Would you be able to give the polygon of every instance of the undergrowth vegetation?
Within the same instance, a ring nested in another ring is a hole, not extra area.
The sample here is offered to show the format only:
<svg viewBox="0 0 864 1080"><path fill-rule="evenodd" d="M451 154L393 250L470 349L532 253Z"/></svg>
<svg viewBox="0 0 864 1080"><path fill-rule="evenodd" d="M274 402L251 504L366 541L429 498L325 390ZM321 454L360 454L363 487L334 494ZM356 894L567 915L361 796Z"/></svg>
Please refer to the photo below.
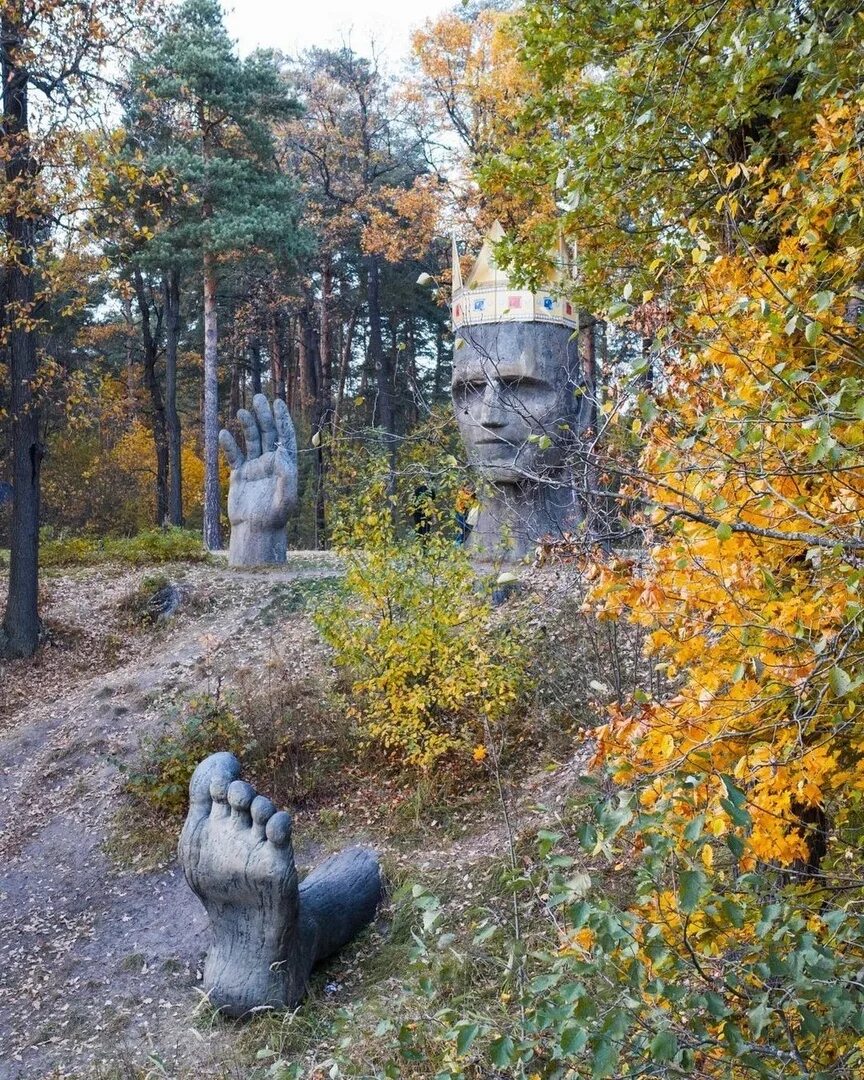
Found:
<svg viewBox="0 0 864 1080"><path fill-rule="evenodd" d="M40 545L40 564L46 567L86 566L109 562L123 563L136 566L178 561L204 561L209 557L202 544L200 534L177 527L146 529L131 537L101 538L81 536L45 538Z"/></svg>
<svg viewBox="0 0 864 1080"><path fill-rule="evenodd" d="M479 579L467 555L455 546L450 509L453 500L445 482L437 493L419 484L411 499L416 534L407 541L399 536L400 499L388 493L384 476L367 486L352 514L335 533L348 568L340 594L315 614L316 624L334 650L336 662L349 673L353 702L350 709L369 741L403 764L427 768L446 756L473 753L482 761L491 732L513 717L529 684L525 647L515 627L492 621L492 580Z"/></svg>
<svg viewBox="0 0 864 1080"><path fill-rule="evenodd" d="M188 787L193 771L200 761L212 753L225 750L244 758L253 745L252 733L239 715L235 705L217 694L193 698L185 703L177 720L155 737L146 737L142 742L141 764L127 773L126 782L128 791L158 813L177 818L185 814L188 803Z"/></svg>

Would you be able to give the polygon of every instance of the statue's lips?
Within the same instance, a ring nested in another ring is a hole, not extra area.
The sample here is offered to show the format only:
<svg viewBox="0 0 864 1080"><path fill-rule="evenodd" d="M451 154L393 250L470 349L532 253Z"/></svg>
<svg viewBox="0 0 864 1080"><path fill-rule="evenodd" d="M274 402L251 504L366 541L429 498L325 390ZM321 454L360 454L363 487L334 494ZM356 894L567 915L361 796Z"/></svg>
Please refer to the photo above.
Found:
<svg viewBox="0 0 864 1080"><path fill-rule="evenodd" d="M519 453L520 449L519 445L500 438L474 440L474 446L486 456L504 457L513 458Z"/></svg>

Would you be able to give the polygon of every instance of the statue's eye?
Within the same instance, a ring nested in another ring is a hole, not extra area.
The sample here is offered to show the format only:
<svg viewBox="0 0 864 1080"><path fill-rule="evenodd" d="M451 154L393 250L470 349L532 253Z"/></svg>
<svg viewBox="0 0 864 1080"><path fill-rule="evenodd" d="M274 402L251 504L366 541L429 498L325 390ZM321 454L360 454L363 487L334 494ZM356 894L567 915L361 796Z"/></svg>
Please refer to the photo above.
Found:
<svg viewBox="0 0 864 1080"><path fill-rule="evenodd" d="M479 381L460 382L457 387L457 393L467 399L477 396L485 391L486 383Z"/></svg>

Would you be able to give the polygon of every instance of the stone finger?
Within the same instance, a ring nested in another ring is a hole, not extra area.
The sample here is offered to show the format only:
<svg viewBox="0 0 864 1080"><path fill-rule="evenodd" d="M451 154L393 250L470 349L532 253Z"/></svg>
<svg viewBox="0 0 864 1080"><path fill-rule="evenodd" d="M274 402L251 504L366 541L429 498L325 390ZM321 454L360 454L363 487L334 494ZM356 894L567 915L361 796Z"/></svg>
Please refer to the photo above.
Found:
<svg viewBox="0 0 864 1080"><path fill-rule="evenodd" d="M243 429L246 446L246 456L248 460L252 460L260 456L261 452L261 439L257 421L249 411L245 409L240 409L237 414L237 418Z"/></svg>
<svg viewBox="0 0 864 1080"><path fill-rule="evenodd" d="M270 403L264 394L256 394L253 400L253 404L262 438L262 452L267 453L276 449L277 431Z"/></svg>
<svg viewBox="0 0 864 1080"><path fill-rule="evenodd" d="M279 434L279 438L283 448L292 460L296 460L297 447L295 429L287 405L280 397L274 402L273 411Z"/></svg>
<svg viewBox="0 0 864 1080"><path fill-rule="evenodd" d="M241 467L244 463L245 459L234 438L228 430L222 429L219 434L219 442L228 460L231 469L235 470Z"/></svg>

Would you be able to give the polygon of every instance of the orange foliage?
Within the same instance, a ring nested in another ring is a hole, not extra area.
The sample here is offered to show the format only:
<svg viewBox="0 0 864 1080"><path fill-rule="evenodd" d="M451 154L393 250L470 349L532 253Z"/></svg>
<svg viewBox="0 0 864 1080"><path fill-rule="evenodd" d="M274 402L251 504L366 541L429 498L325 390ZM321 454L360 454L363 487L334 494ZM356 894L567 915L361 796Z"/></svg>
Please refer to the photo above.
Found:
<svg viewBox="0 0 864 1080"><path fill-rule="evenodd" d="M776 217L777 244L769 254L717 252L706 240L693 249L691 284L698 301L676 340L656 418L623 421L644 441L641 489L656 542L643 565L610 562L600 571L592 599L604 619L627 617L647 628L647 650L668 689L617 711L600 735L600 756L612 762L618 779L654 778L641 795L645 806L670 805L682 826L700 812L714 838L735 830L724 775L746 793L745 868L760 859L788 865L809 859L814 815L825 812L839 829L864 799L864 713L858 688L864 681L861 584L864 579L864 384L860 372L860 328L848 318L856 302L861 262L864 208L859 182L864 160L855 132L864 114L862 102L840 98L826 105L815 126L813 145L789 170L756 178L764 190L757 215ZM687 806L677 794L683 774L691 777ZM846 215L843 237L836 236L839 215Z"/></svg>

